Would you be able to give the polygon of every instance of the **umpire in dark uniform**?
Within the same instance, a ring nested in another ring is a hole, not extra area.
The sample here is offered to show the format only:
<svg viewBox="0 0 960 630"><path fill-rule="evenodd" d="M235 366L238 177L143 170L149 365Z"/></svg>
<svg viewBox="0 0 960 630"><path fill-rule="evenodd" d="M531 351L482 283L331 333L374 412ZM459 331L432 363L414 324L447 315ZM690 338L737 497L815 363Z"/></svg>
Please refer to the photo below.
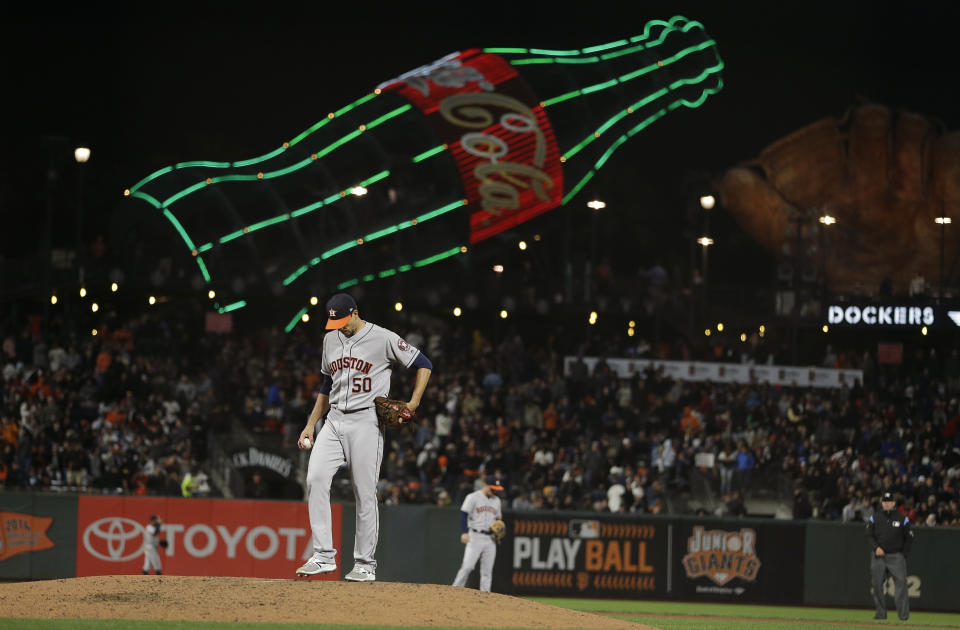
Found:
<svg viewBox="0 0 960 630"><path fill-rule="evenodd" d="M886 619L886 608L883 587L887 572L893 577L895 587L894 596L899 618L906 621L909 617L909 605L906 581L907 576L906 563L913 541L909 518L895 510L896 500L892 492L886 490L881 497L881 511L876 512L868 519L866 534L871 546L871 581L876 611L874 619Z"/></svg>

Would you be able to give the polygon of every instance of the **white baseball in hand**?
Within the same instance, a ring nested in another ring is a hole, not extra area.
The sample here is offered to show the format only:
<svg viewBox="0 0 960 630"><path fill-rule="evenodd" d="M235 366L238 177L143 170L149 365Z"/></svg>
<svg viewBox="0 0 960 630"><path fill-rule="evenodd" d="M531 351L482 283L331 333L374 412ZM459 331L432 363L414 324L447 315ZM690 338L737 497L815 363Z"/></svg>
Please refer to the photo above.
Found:
<svg viewBox="0 0 960 630"><path fill-rule="evenodd" d="M310 449L311 445L311 441L310 438L306 437L301 440L305 449Z"/></svg>

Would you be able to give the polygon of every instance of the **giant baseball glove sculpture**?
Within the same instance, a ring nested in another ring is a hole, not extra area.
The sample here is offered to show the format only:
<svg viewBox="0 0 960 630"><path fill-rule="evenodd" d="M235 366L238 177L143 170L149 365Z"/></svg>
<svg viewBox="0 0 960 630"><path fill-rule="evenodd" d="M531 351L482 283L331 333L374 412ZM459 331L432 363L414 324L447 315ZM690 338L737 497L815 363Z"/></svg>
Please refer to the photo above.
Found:
<svg viewBox="0 0 960 630"><path fill-rule="evenodd" d="M939 124L924 116L871 104L854 108L839 119L829 118L810 124L771 144L753 161L726 171L719 185L722 202L746 232L778 257L791 255L799 245L810 265L823 268L828 288L834 291L876 290L885 278L892 278L895 292L903 292L916 273L932 284L939 282L941 236L944 237L944 282L953 287L960 278L957 261L960 225L937 224L936 217L950 217L960 223L960 132L945 133ZM836 225L826 227L817 220L826 214L836 218Z"/></svg>
<svg viewBox="0 0 960 630"><path fill-rule="evenodd" d="M414 417L414 413L408 409L404 401L391 399L381 396L379 396L374 399L376 414L381 428L397 428L407 423Z"/></svg>

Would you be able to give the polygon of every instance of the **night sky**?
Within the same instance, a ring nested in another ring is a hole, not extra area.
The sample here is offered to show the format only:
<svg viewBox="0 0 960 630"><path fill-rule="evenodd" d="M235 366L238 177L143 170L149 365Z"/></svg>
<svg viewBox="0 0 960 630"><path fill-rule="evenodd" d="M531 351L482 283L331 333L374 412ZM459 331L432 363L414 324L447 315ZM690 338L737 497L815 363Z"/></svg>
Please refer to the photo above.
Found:
<svg viewBox="0 0 960 630"><path fill-rule="evenodd" d="M5 220L0 255L13 259L36 251L45 206L43 192L50 146L62 146L56 217L68 217L77 187L71 147L84 142L94 154L85 172L84 202L90 231L106 229L111 213L122 207L122 190L159 167L187 159L234 160L262 154L387 79L456 50L489 46L576 48L639 34L646 20L681 14L704 23L725 62L724 90L698 109L674 112L626 144L597 178L595 188L607 191L609 207L603 231L641 244L640 265L659 254L655 247L680 247L678 237L663 235L682 200L683 174L691 169L716 173L754 156L769 143L803 125L868 100L938 118L949 129L960 129L956 61L957 10L937 2L925 8L842 2L828 3L763 3L632 3L630 10L617 7L622 3L587 2L571 12L546 3L457 3L458 9L431 10L428 4L327 3L203 3L188 9L155 2L141 7L142 15L72 8L72 13L27 13L7 5L0 11L0 41L5 89L0 205ZM749 246L740 257L727 253L731 270L749 266ZM71 243L72 226L55 232L55 240ZM717 230L737 231L719 219Z"/></svg>

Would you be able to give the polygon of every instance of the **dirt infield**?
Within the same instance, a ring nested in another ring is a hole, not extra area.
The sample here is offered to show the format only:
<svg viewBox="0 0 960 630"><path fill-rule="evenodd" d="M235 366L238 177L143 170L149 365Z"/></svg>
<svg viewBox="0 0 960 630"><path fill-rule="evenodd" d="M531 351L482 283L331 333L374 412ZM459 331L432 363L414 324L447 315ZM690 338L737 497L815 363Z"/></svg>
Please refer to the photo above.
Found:
<svg viewBox="0 0 960 630"><path fill-rule="evenodd" d="M196 620L201 621L350 624L381 626L420 626L619 629L641 630L649 627L593 614L570 610L504 595L448 586L381 582L359 583L216 577L136 576L104 576L4 584L0 584L0 618Z"/></svg>

